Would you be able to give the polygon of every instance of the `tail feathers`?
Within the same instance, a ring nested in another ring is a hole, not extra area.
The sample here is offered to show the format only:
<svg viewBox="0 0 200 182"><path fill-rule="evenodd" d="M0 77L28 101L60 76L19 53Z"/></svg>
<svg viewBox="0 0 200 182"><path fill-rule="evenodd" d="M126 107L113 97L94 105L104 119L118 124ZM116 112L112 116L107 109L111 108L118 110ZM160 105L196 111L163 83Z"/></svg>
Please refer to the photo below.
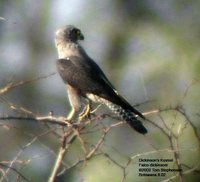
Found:
<svg viewBox="0 0 200 182"><path fill-rule="evenodd" d="M107 100L94 95L95 96L89 97L90 95L88 97L95 102L103 103L104 104L113 112L121 119L127 122L133 129L142 134L146 134L147 133L147 129L145 128L140 120L138 120L134 113L130 110L125 109L120 106L113 103ZM141 116L143 115L141 114L137 114L143 118L145 118ZM139 113L138 110L137 112Z"/></svg>
<svg viewBox="0 0 200 182"><path fill-rule="evenodd" d="M146 134L147 133L147 129L143 126L141 122L135 118L133 122L133 120L129 121L126 122L133 128L133 129L142 134Z"/></svg>
<svg viewBox="0 0 200 182"><path fill-rule="evenodd" d="M146 134L147 132L147 130L143 125L141 121L137 119L137 118L134 114L134 113L129 110L124 109L121 107L117 105L113 104L108 104L107 106L116 114L117 114L119 118L126 121L133 129L142 134Z"/></svg>

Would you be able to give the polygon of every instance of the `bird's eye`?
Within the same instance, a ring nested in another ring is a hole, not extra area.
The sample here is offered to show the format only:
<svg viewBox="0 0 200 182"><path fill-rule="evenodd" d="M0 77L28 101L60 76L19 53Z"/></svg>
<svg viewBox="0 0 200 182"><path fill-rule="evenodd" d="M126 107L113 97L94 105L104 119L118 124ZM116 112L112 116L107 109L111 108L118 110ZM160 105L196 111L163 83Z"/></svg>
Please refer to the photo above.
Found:
<svg viewBox="0 0 200 182"><path fill-rule="evenodd" d="M70 34L74 36L78 36L80 33L80 31L74 28L74 29L71 30Z"/></svg>
<svg viewBox="0 0 200 182"><path fill-rule="evenodd" d="M81 33L79 29L74 29L74 33L78 38L81 34Z"/></svg>
<svg viewBox="0 0 200 182"><path fill-rule="evenodd" d="M80 36L81 33L80 30L77 30L76 33L77 36Z"/></svg>
<svg viewBox="0 0 200 182"><path fill-rule="evenodd" d="M75 40L83 40L84 38L80 30L76 28L75 28L71 30L70 33L70 37Z"/></svg>

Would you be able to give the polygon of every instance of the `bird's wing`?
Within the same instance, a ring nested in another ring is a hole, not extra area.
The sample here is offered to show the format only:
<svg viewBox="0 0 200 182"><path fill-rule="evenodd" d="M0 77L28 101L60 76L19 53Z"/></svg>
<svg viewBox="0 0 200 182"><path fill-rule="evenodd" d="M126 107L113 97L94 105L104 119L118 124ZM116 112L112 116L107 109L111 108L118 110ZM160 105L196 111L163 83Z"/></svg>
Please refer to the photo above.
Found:
<svg viewBox="0 0 200 182"><path fill-rule="evenodd" d="M110 90L111 88L113 93L113 91L115 92L115 96L114 98L115 100L117 96L117 101L122 104L125 105L126 105L126 107L134 113L138 115L144 119L146 118L138 111L134 108L119 94L115 88L108 79L104 73L98 65L93 60L89 59L87 60L90 61L91 69L96 70L96 72L98 76L99 77L104 80L102 81L110 87ZM109 101L111 101L110 99Z"/></svg>
<svg viewBox="0 0 200 182"><path fill-rule="evenodd" d="M86 94L93 94L105 99L124 108L129 110L143 118L145 117L138 111L131 106L123 97L119 95L115 89L105 75L98 65L92 60L90 58L84 59L81 58L76 56L72 56L65 59L58 59L57 62L57 68L60 75L65 83L70 85L74 88L75 88L80 92L82 96L86 96Z"/></svg>

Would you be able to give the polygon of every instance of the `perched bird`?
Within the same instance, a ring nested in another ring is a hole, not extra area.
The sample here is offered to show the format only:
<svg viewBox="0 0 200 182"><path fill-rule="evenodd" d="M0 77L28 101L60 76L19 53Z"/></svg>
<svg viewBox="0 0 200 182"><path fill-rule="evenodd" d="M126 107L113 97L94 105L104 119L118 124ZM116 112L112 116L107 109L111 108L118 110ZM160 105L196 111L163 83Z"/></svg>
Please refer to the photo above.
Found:
<svg viewBox="0 0 200 182"><path fill-rule="evenodd" d="M55 38L55 44L58 51L59 58L57 61L57 68L59 73L67 88L68 95L69 99L72 109L67 119L70 121L79 110L81 106L81 98L85 98L91 101L96 103L100 103L106 105L118 118L127 122L131 127L137 131L142 134L146 134L147 130L138 118L139 117L145 119L143 115L138 111L131 106L116 90L105 75L101 69L88 55L83 48L79 43L79 40L84 40L84 37L80 30L74 26L68 25L67 27L61 28L56 31Z"/></svg>

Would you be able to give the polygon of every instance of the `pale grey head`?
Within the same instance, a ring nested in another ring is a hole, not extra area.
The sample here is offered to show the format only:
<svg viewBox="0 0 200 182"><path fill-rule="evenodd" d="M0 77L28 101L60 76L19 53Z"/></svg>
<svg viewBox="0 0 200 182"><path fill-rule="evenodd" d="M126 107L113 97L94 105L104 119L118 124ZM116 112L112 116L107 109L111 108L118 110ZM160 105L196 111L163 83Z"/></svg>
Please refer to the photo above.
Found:
<svg viewBox="0 0 200 182"><path fill-rule="evenodd" d="M66 26L61 28L56 31L55 37L55 41L58 42L62 41L66 42L70 42L77 43L78 40L84 40L84 37L82 33L81 34L81 30L72 25L68 25Z"/></svg>
<svg viewBox="0 0 200 182"><path fill-rule="evenodd" d="M81 47L78 43L79 40L84 40L84 37L82 33L81 34L81 30L76 27L72 25L68 25L66 26L61 28L56 31L55 36L55 44L58 51L59 58L65 58L74 55L78 55L81 51L82 53L84 52Z"/></svg>

